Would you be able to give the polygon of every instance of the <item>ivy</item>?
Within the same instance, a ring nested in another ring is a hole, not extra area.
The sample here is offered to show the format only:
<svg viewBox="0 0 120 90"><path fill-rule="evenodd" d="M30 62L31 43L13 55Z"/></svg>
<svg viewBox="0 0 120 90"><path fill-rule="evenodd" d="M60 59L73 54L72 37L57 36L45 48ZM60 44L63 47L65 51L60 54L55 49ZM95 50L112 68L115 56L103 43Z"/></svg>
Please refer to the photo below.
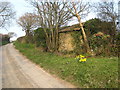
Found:
<svg viewBox="0 0 120 90"><path fill-rule="evenodd" d="M43 28L39 28L35 30L34 33L34 39L36 46L36 47L43 46L41 47L46 47L45 34L43 30Z"/></svg>
<svg viewBox="0 0 120 90"><path fill-rule="evenodd" d="M81 31L75 31L71 33L71 34L73 38L73 42L72 43L74 47L74 53L78 55L79 54L83 53L84 49L83 51L83 45L81 41L82 39Z"/></svg>

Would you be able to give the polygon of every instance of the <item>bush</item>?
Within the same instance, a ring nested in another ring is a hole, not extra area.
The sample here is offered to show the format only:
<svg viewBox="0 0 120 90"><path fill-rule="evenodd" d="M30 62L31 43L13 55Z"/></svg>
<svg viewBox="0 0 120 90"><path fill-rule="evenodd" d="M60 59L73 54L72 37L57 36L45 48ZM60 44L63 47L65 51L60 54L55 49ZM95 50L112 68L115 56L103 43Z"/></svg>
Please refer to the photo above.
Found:
<svg viewBox="0 0 120 90"><path fill-rule="evenodd" d="M119 56L117 57L120 57L120 31L116 36L116 43L117 47L116 45L117 51L117 53L115 53Z"/></svg>
<svg viewBox="0 0 120 90"><path fill-rule="evenodd" d="M74 40L73 39L74 51L73 51L76 55L83 54L84 54L85 51L84 46L82 39L81 31L75 31L71 34Z"/></svg>
<svg viewBox="0 0 120 90"><path fill-rule="evenodd" d="M86 31L88 37L89 36L90 36L100 31L101 31L100 26L101 20L96 18L95 19L91 19L85 22L84 27Z"/></svg>
<svg viewBox="0 0 120 90"><path fill-rule="evenodd" d="M117 45L116 44L112 44L110 41L111 38L110 35L107 35L101 32L99 32L95 34L90 38L89 39L89 43L91 48L94 52L96 55L109 56L116 56L118 51L117 50Z"/></svg>
<svg viewBox="0 0 120 90"><path fill-rule="evenodd" d="M86 33L88 37L93 36L91 35L95 34L99 32L102 32L106 34L112 35L113 30L112 25L112 23L110 22L101 21L100 19L96 18L95 19L91 19L85 22L84 26Z"/></svg>
<svg viewBox="0 0 120 90"><path fill-rule="evenodd" d="M46 45L45 34L42 28L39 28L35 30L34 33L34 40L36 47L42 46L40 47L46 47Z"/></svg>

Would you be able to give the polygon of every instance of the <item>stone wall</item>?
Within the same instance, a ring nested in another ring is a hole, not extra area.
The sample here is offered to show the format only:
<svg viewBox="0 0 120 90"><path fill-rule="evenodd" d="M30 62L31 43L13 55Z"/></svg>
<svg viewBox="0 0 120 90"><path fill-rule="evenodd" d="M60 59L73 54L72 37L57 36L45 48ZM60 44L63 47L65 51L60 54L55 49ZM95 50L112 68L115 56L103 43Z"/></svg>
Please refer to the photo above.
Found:
<svg viewBox="0 0 120 90"><path fill-rule="evenodd" d="M60 33L59 36L60 34L59 41L59 49L57 49L61 52L67 52L65 51L69 52L74 50L73 40L74 40L72 36L71 37L71 32L67 32L65 33Z"/></svg>
<svg viewBox="0 0 120 90"><path fill-rule="evenodd" d="M21 43L26 43L25 38L25 36L21 36L23 37L19 37L17 40Z"/></svg>

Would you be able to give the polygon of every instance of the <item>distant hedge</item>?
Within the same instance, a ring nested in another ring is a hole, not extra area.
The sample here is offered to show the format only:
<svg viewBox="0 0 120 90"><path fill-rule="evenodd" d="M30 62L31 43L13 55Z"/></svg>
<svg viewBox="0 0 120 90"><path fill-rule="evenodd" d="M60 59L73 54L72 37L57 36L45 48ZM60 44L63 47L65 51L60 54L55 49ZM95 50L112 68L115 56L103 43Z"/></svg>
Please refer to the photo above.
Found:
<svg viewBox="0 0 120 90"><path fill-rule="evenodd" d="M1 45L5 45L9 43L10 43L10 38L7 34L5 35L0 34L1 35L0 38L0 47Z"/></svg>

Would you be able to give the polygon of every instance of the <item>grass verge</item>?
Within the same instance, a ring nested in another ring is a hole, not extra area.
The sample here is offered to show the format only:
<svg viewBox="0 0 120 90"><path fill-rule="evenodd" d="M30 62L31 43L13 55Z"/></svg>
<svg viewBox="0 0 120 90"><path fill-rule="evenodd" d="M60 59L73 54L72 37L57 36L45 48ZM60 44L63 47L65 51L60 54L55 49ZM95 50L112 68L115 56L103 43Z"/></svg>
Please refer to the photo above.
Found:
<svg viewBox="0 0 120 90"><path fill-rule="evenodd" d="M4 42L0 41L0 46L5 45L9 43L8 41L2 41Z"/></svg>
<svg viewBox="0 0 120 90"><path fill-rule="evenodd" d="M118 88L118 58L114 57L108 58L107 57L101 58L100 57L94 58L87 58L87 62L83 63L80 63L78 62L73 58L64 57L55 55L51 53L43 52L40 51L36 49L35 48L33 44L22 44L16 41L14 44L19 51L23 53L23 55L27 56L31 61L39 65L43 68L48 71L52 74L54 74L65 80L70 82L78 87L83 88Z"/></svg>

